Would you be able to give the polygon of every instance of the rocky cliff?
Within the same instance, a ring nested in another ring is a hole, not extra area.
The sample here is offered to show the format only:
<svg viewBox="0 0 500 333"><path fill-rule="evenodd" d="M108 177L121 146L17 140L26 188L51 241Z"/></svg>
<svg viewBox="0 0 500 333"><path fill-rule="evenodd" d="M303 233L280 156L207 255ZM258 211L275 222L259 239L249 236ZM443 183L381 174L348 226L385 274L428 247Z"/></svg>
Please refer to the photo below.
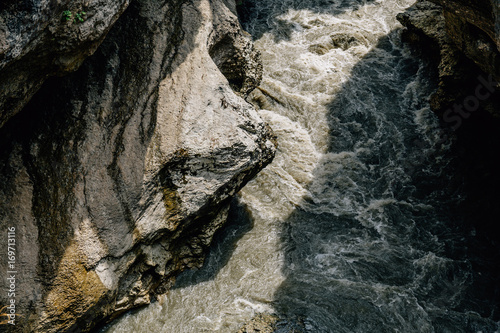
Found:
<svg viewBox="0 0 500 333"><path fill-rule="evenodd" d="M398 19L407 28L403 36L408 41L416 45L418 49L437 63L439 82L438 90L431 99L431 105L434 110L443 115L445 122L452 123L453 129L458 129L458 117L464 119L468 118L470 113L479 110L485 110L496 117L500 116L500 101L498 89L500 80L500 3L496 0L467 1L459 0L433 0L432 2L426 1L419 1L405 13L399 15Z"/></svg>
<svg viewBox="0 0 500 333"><path fill-rule="evenodd" d="M23 1L3 0L0 4L0 127L23 107L40 87L47 77L55 75L62 75L75 70L80 66L84 59L93 53L100 44L113 24L129 4L129 0L121 0L112 2L100 0L77 1L61 0L27 0Z"/></svg>
<svg viewBox="0 0 500 333"><path fill-rule="evenodd" d="M15 296L0 293L0 307L15 302L15 325L0 326L15 332L85 332L127 310L149 303L156 294L165 292L182 269L200 265L214 233L224 222L231 199L242 186L272 160L275 151L273 134L243 97L259 83L262 69L249 37L240 29L233 0L144 0L118 1L99 0L75 1L7 1L0 5L0 149L0 240L5 245L12 238L14 258L0 261L1 289L6 290L14 286ZM3 278L10 270L14 271L14 283ZM63 77L48 77L73 72Z"/></svg>

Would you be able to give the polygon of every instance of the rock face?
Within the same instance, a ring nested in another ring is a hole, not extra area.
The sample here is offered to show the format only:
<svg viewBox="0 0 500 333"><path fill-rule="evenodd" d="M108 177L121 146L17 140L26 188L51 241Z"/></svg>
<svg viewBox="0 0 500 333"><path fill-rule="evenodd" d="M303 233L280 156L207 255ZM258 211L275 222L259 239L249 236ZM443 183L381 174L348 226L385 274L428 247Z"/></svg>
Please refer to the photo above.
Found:
<svg viewBox="0 0 500 333"><path fill-rule="evenodd" d="M475 96L478 85L482 85L489 93L488 98L478 98L483 109L488 111L495 116L499 116L498 85L500 81L500 5L496 0L483 0L474 2L458 0L433 0L432 2L424 1L419 1L405 13L398 15L398 19L407 29L404 36L407 40L415 44L425 53L438 63L439 81L439 86L438 90L431 99L431 107L438 112L442 112L455 103L465 100L470 96Z"/></svg>
<svg viewBox="0 0 500 333"><path fill-rule="evenodd" d="M0 127L23 107L40 87L48 76L57 75L62 75L77 69L85 58L92 54L100 44L113 24L128 6L129 0L108 1L100 0L73 1L67 0L48 0L26 1L3 0L0 4Z"/></svg>
<svg viewBox="0 0 500 333"><path fill-rule="evenodd" d="M98 49L77 71L62 78L50 78L23 109L0 129L0 229L2 244L7 244L7 228L15 227L16 253L16 321L15 332L85 332L129 309L149 303L153 295L165 292L172 284L176 275L184 269L199 266L215 231L223 224L232 196L273 158L275 150L273 134L253 108L241 98L258 84L261 76L258 54L239 25L233 1L133 0ZM72 70L88 52L84 51L70 60ZM9 61L10 44L2 49L1 61ZM126 5L127 1L107 2L114 5L118 14ZM34 91L39 81L27 84L23 91ZM23 72L18 72L17 85L22 87ZM7 262L1 260L0 271L7 272ZM11 300L2 292L0 305ZM7 289L7 280L1 279L0 288ZM18 6L12 2L7 9Z"/></svg>
<svg viewBox="0 0 500 333"><path fill-rule="evenodd" d="M498 67L498 51L500 51L500 3L496 0L478 0L474 1L456 0L435 0L433 1L443 7L447 34L459 48L462 51L480 67L487 72L494 72L498 76L500 70Z"/></svg>

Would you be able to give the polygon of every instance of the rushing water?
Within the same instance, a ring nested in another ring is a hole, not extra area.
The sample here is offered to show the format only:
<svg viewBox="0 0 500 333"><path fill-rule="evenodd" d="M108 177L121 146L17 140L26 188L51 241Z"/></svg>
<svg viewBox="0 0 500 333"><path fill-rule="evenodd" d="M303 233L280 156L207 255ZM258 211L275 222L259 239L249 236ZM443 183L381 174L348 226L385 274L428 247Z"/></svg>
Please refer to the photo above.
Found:
<svg viewBox="0 0 500 333"><path fill-rule="evenodd" d="M487 278L480 279L474 259L467 249L476 229L464 222L458 208L467 198L456 172L451 138L443 139L437 120L425 101L435 87L428 69L402 44L396 14L405 10L413 1L401 0L359 1L355 0L246 0L245 27L254 37L263 57L264 77L257 100L261 107L260 113L278 135L279 149L275 161L243 189L232 210L228 227L219 234L203 269L182 274L174 288L159 302L124 317L104 331L108 333L129 332L234 332L257 313L266 312L302 322L307 332L498 332L498 306L488 298Z"/></svg>

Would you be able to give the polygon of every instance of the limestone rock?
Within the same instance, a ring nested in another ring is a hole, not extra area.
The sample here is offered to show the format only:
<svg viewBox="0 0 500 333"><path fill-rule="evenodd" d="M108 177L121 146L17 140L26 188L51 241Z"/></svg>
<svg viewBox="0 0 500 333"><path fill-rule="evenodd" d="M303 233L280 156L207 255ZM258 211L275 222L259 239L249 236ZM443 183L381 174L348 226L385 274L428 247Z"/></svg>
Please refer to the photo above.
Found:
<svg viewBox="0 0 500 333"><path fill-rule="evenodd" d="M22 111L8 121L0 130L0 232L3 238L8 227L15 226L17 241L17 313L22 314L17 320L17 332L86 332L130 309L149 303L156 294L165 292L172 285L177 274L187 268L199 266L216 230L224 224L231 197L273 159L275 150L273 134L251 106L240 97L258 84L261 70L256 52L238 22L234 3L230 1L133 0L98 49L77 71L62 78L50 78ZM0 294L1 305L8 301L5 294ZM0 261L0 270L6 271L5 262ZM3 278L0 288L5 289L7 283ZM234 54L238 60L229 65ZM241 85L234 86L234 76Z"/></svg>
<svg viewBox="0 0 500 333"><path fill-rule="evenodd" d="M80 66L84 59L93 53L100 44L113 24L128 6L130 0L119 0L115 1L95 0L76 1L64 0L45 0L23 1L3 0L0 4L0 127L23 107L40 87L47 77L55 75L62 75L75 70Z"/></svg>

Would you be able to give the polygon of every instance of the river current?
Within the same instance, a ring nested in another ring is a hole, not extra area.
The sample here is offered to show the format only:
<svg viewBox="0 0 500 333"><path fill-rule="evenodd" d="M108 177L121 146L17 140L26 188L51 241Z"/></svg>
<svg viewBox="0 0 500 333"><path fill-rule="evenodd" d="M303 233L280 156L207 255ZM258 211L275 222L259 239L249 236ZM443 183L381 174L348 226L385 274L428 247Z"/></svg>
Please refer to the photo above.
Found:
<svg viewBox="0 0 500 333"><path fill-rule="evenodd" d="M254 97L261 115L275 131L280 145L275 160L241 191L231 210L228 226L218 234L203 269L183 273L172 290L158 302L125 316L102 331L109 333L170 332L174 333L211 332L233 333L258 313L274 313L309 332L451 332L499 332L499 317L495 281L483 276L490 264L476 258L477 253L468 249L474 246L475 229L460 208L468 199L453 150L454 136L441 130L437 117L429 108L428 97L436 87L430 67L413 55L401 41L401 29L395 16L413 4L413 0L247 0L242 10L244 27L254 38L256 47L261 51L265 77Z"/></svg>

